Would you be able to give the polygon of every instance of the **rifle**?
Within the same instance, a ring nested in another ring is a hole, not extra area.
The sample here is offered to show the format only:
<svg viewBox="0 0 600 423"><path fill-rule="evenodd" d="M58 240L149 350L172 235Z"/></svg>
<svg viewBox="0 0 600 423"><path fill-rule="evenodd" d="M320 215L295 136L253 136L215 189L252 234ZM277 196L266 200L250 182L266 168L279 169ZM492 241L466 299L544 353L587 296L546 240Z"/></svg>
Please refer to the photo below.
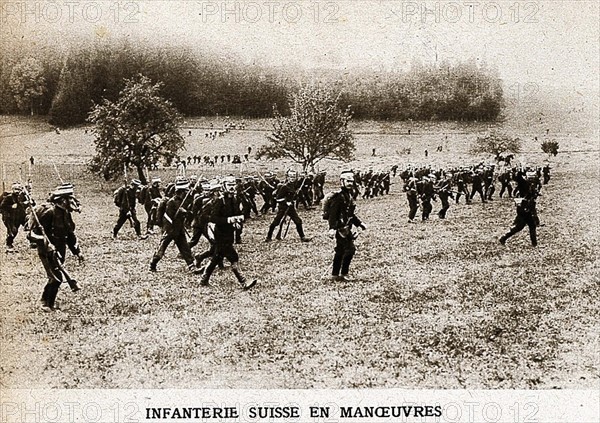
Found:
<svg viewBox="0 0 600 423"><path fill-rule="evenodd" d="M129 197L127 191L128 179L128 175L127 166L124 162L123 166L124 168L124 176L125 180L124 187L124 193L126 198L127 206L127 217L131 227L135 229L135 222L134 224L133 218L131 214L131 206L129 202Z"/></svg>
<svg viewBox="0 0 600 423"><path fill-rule="evenodd" d="M296 191L294 195L294 197L292 201L292 205L288 205L288 206L284 215L284 217L281 222L279 226L278 233L276 237L278 239L282 239L281 236L283 228L286 219L287 217L287 226L283 236L284 239L286 237L288 232L291 220L288 213L291 206L295 203L296 199L296 198L303 187L306 180L306 176L304 176L302 182L300 186Z"/></svg>

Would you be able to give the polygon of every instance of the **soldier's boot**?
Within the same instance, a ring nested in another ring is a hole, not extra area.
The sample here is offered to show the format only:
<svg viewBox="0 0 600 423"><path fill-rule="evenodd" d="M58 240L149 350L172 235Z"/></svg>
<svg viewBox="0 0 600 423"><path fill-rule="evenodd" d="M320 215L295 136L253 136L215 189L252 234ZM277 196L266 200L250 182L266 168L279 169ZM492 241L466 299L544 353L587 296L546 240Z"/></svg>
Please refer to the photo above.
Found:
<svg viewBox="0 0 600 423"><path fill-rule="evenodd" d="M157 264L160 259L154 256L150 264L150 269L148 269L152 272L157 272Z"/></svg>
<svg viewBox="0 0 600 423"><path fill-rule="evenodd" d="M272 240L272 236L275 228L272 224L269 228L267 236L265 240L265 242L271 242Z"/></svg>
<svg viewBox="0 0 600 423"><path fill-rule="evenodd" d="M304 233L302 224L298 224L296 228L302 242L310 242L310 238L306 237Z"/></svg>
<svg viewBox="0 0 600 423"><path fill-rule="evenodd" d="M499 240L500 244L504 246L506 243L507 238L505 234L504 236L502 236Z"/></svg>
<svg viewBox="0 0 600 423"><path fill-rule="evenodd" d="M42 297L42 309L45 311L51 311L55 309L55 305L56 299L60 285L60 282L54 281L49 281L47 285L45 286L44 291Z"/></svg>
<svg viewBox="0 0 600 423"><path fill-rule="evenodd" d="M73 279L69 279L67 282L72 292L76 292L80 291L81 288L79 286L77 281Z"/></svg>
<svg viewBox="0 0 600 423"><path fill-rule="evenodd" d="M242 288L242 289L247 290L251 288L257 283L256 279L249 281L244 277L239 269L237 261L236 263L232 263L231 267L233 272L236 277Z"/></svg>
<svg viewBox="0 0 600 423"><path fill-rule="evenodd" d="M209 286L209 280L214 270L217 265L217 260L216 261L213 256L213 258L210 262L205 268L200 280L200 284L203 286Z"/></svg>
<svg viewBox="0 0 600 423"><path fill-rule="evenodd" d="M40 306L42 310L47 312L52 311L49 305L48 299L49 295L49 286L50 282L48 282L43 291L42 296L40 300Z"/></svg>

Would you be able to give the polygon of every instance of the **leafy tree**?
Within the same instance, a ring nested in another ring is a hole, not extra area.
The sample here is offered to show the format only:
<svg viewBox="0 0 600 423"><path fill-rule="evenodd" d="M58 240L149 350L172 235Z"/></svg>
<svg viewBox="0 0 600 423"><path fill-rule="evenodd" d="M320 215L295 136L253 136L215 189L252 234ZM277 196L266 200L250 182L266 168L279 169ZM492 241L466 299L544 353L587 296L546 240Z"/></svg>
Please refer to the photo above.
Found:
<svg viewBox="0 0 600 423"><path fill-rule="evenodd" d="M545 140L541 145L542 151L550 156L551 155L556 156L558 153L559 148L559 144L558 141L554 140Z"/></svg>
<svg viewBox="0 0 600 423"><path fill-rule="evenodd" d="M519 153L521 150L521 140L500 132L493 131L482 137L478 137L475 143L471 147L472 154L480 154L485 153L494 155L495 159L499 160L504 153Z"/></svg>
<svg viewBox="0 0 600 423"><path fill-rule="evenodd" d="M169 163L184 146L184 140L179 131L178 126L182 119L178 112L169 101L162 98L159 93L162 84L152 84L150 79L142 75L136 77L125 81L125 86L114 103L106 99L100 104L95 105L89 115L88 121L94 124L93 131L95 135L96 154L92 160L91 167L93 171L103 175L105 179L114 179L122 175L125 169L131 166L135 168L142 183L147 183L143 168L152 166L162 158Z"/></svg>
<svg viewBox="0 0 600 423"><path fill-rule="evenodd" d="M277 110L273 111L275 115L274 129L269 138L270 143L260 149L258 153L259 157L265 156L270 159L289 158L302 165L304 169L313 168L316 163L327 157L336 159L347 160L351 159L355 148L353 135L347 127L352 115L349 106L345 111L338 106L338 98L334 98L331 92L317 86L305 86L297 93L292 95L289 101L290 115L284 117Z"/></svg>
<svg viewBox="0 0 600 423"><path fill-rule="evenodd" d="M39 61L33 58L27 58L16 64L12 70L9 81L9 85L17 105L18 109L22 111L29 110L32 116L34 113L34 104L35 100L41 98L46 90L43 66Z"/></svg>

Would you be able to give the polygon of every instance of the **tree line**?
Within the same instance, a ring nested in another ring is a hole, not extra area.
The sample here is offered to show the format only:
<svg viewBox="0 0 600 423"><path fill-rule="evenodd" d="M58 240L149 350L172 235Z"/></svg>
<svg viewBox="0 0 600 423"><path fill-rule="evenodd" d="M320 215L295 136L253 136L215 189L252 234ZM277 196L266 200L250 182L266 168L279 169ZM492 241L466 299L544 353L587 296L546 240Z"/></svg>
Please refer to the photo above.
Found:
<svg viewBox="0 0 600 423"><path fill-rule="evenodd" d="M500 118L504 105L502 86L497 72L473 62L429 64L417 64L407 71L348 69L342 73L332 70L311 71L244 63L232 55L183 46L163 47L123 39L116 41L97 40L74 44L58 53L55 48L37 43L34 47L14 44L3 52L3 60L0 64L0 114L24 113L46 115L52 124L66 126L84 123L91 109L105 98L115 102L126 80L140 73L161 84L161 95L170 101L183 116L231 115L251 117L273 117L275 105L279 114L289 114L288 98L305 83L318 81L338 93L341 107L350 107L355 118L381 120L437 120L492 121Z"/></svg>

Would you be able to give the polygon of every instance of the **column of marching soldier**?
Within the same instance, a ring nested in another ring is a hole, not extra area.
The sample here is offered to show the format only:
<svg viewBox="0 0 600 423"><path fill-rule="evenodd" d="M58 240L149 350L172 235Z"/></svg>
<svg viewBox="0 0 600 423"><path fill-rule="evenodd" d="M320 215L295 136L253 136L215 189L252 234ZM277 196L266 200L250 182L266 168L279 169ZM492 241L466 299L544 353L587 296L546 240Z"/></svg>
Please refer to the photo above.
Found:
<svg viewBox="0 0 600 423"><path fill-rule="evenodd" d="M276 212L267 234L265 242L284 239L292 221L301 241L308 242L298 210L299 205L309 210L320 204L329 227L329 235L336 243L330 279L349 281L349 265L355 253L354 240L365 226L355 214L355 201L359 196L366 199L390 193L390 178L400 175L409 205L408 221L414 224L417 211L421 208L423 221L428 220L432 210L431 200L440 199L439 219L445 219L452 199L458 204L463 195L467 204L471 204L477 193L483 203L493 200L497 181L501 184L499 196L515 197L517 215L512 229L498 240L504 245L507 239L528 226L532 245L537 245L536 228L539 224L535 202L542 188L550 180L550 167L511 167L480 163L476 165L445 169L433 169L429 166L414 167L410 165L400 172L396 164L388 171L345 171L340 174L340 190L324 195L325 172L301 174L289 169L282 182L272 172L239 178L228 176L212 179L179 177L162 189L160 178L153 178L147 187L135 179L116 190L113 195L115 205L119 210L119 216L111 235L116 239L125 222L130 222L140 240L146 239L159 226L163 235L149 265L150 271L155 271L168 246L173 242L191 272L201 275L200 284L207 285L216 266L224 267L223 260L227 259L235 276L243 289L247 290L256 284L256 279L247 280L238 266L239 257L234 245L241 243L244 224L254 215ZM73 184L61 184L50 195L46 203L36 206L30 194L31 186L14 183L10 192L3 193L0 202L3 223L7 230L6 245L8 253L14 251L13 243L20 226L24 226L32 248L36 248L48 278L41 300L43 311L55 310L57 293L62 282L67 282L74 292L80 287L63 266L67 248L83 262L83 256L78 245L72 213L80 211L80 202L75 198ZM144 207L147 216L145 234L137 217L136 206L138 202ZM191 252L203 236L208 240L208 250L195 254ZM255 198L260 194L263 201L262 208L258 208ZM188 240L188 228L192 233Z"/></svg>

